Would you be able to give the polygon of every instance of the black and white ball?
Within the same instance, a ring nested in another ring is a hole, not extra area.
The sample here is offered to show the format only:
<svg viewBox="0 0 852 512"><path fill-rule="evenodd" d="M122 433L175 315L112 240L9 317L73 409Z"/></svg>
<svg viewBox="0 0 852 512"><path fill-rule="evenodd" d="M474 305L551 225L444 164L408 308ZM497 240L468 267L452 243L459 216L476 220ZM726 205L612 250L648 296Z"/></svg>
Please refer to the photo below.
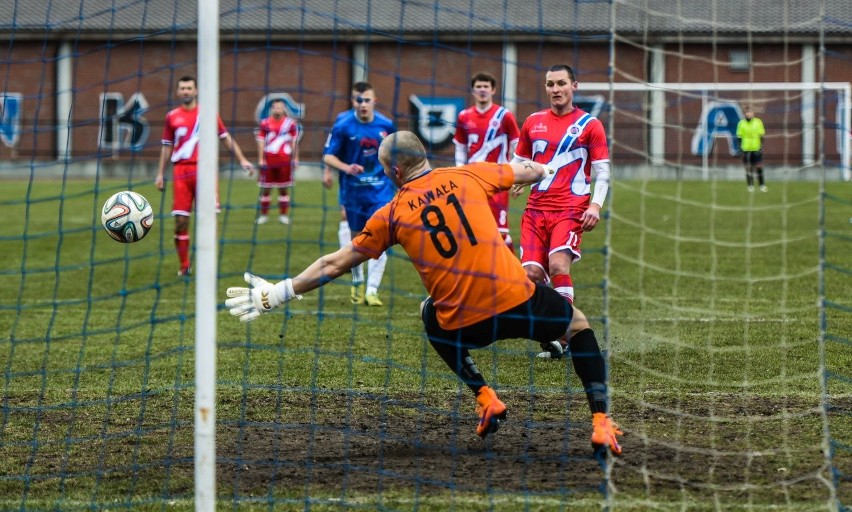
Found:
<svg viewBox="0 0 852 512"><path fill-rule="evenodd" d="M103 205L101 218L103 226L107 233L115 240L122 243L134 243L144 238L151 228L153 223L153 210L146 198L136 192L128 191L121 191L111 196Z"/></svg>

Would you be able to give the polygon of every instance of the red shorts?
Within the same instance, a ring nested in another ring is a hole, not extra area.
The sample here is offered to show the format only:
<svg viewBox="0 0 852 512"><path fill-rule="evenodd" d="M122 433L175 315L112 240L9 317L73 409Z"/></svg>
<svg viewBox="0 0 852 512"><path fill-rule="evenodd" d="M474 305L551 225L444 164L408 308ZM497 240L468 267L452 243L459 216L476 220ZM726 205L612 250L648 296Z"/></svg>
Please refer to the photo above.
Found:
<svg viewBox="0 0 852 512"><path fill-rule="evenodd" d="M279 166L267 166L261 169L258 175L258 185L262 188L281 188L293 186L293 180L292 176L293 172L291 163Z"/></svg>
<svg viewBox="0 0 852 512"><path fill-rule="evenodd" d="M171 216L190 216L192 211L194 202L196 195L197 173L197 169L195 165L187 165L175 164L173 174L173 202ZM216 211L219 212L218 184L217 182L216 205Z"/></svg>
<svg viewBox="0 0 852 512"><path fill-rule="evenodd" d="M572 261L580 260L581 254L580 247L582 235L582 224L579 219L579 214L569 211L547 211L526 209L522 215L521 224L521 258L522 265L539 265L549 276L549 255L556 252L567 250L572 253Z"/></svg>
<svg viewBox="0 0 852 512"><path fill-rule="evenodd" d="M498 231L501 233L509 233L508 217L509 199L509 191L507 190L498 193L489 198L489 205L493 215L498 225Z"/></svg>

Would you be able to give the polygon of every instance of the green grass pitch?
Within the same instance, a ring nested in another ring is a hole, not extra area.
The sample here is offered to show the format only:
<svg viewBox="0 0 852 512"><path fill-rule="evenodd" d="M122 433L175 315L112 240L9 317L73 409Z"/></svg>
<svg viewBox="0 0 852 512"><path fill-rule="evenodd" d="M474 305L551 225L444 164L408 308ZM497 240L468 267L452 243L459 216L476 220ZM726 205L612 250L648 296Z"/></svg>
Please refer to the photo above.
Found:
<svg viewBox="0 0 852 512"><path fill-rule="evenodd" d="M457 509L598 510L603 502L617 509L829 510L837 502L851 504L852 376L850 273L852 266L849 184L830 184L822 196L817 183L771 181L769 193L748 193L740 182L615 182L607 211L608 221L583 239L584 256L572 269L579 307L585 311L608 352L613 414L625 429L625 455L605 473L595 464L580 464L560 485L578 491L553 494L524 480L503 486L485 498L480 488L389 486L373 492L350 466L344 470L350 486L306 482L301 473L288 481L286 464L242 472L240 461L261 459L250 437L272 432L288 440L279 425L332 424L334 414L345 414L347 426L377 415L423 426L458 422L465 447L474 429L473 402L424 341L418 311L424 288L400 249L392 253L381 291L386 308L352 307L345 277L245 326L221 308L215 318L218 334L219 503L223 510L268 510L366 508L434 510ZM162 195L146 180L131 187L152 201L156 217L153 231L140 243L123 245L110 240L99 225L99 206L114 192L130 187L127 181L3 181L0 232L0 362L4 370L0 453L0 509L77 510L87 509L191 510L195 279L177 278L168 193ZM273 280L295 274L320 255L337 249L336 190L326 192L318 182L299 182L294 190L291 226L253 224L257 188L249 181L221 180L218 303L223 303L225 287L239 285L246 269ZM498 344L475 355L484 375L515 404L516 416L530 423L560 420L520 399L529 396L558 405L567 394L573 430L582 430L587 414L571 365L534 360L535 344L520 340ZM465 468L500 463L501 444L464 454ZM393 424L379 430L404 446L408 432L395 431ZM522 420L497 434L518 438L525 434ZM834 441L834 474L826 456L826 440ZM362 446L348 447L345 441L341 451L356 460ZM300 462L298 451L278 453L279 459ZM515 201L512 221L517 227L522 203ZM822 316L819 301L824 297L830 305ZM270 441L271 459L279 445Z"/></svg>

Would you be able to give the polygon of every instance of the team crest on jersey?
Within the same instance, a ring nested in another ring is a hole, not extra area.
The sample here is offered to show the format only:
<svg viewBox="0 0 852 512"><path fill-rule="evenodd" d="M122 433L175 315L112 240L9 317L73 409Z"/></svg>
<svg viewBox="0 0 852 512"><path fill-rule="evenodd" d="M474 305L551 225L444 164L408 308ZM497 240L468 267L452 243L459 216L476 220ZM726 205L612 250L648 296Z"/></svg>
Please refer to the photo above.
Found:
<svg viewBox="0 0 852 512"><path fill-rule="evenodd" d="M418 137L426 143L428 149L439 149L451 144L455 131L455 124L459 113L464 109L465 99L461 97L419 97L412 94L408 99L415 122L413 130Z"/></svg>
<svg viewBox="0 0 852 512"><path fill-rule="evenodd" d="M539 122L539 123L535 125L530 129L530 133L543 133L548 131L547 126L543 123Z"/></svg>
<svg viewBox="0 0 852 512"><path fill-rule="evenodd" d="M569 135L576 137L576 136L580 134L581 131L580 127L576 126L577 125L572 125L568 130Z"/></svg>
<svg viewBox="0 0 852 512"><path fill-rule="evenodd" d="M365 153L365 154L369 151L375 152L378 148L380 144L378 140L370 138L365 137L360 139L359 145Z"/></svg>

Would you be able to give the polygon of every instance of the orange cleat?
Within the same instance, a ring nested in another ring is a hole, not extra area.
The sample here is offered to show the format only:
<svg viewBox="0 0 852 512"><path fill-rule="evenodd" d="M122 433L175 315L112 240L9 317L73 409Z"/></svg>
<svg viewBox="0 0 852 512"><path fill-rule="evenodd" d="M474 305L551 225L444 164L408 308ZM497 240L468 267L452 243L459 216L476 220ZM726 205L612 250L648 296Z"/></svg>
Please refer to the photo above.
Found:
<svg viewBox="0 0 852 512"><path fill-rule="evenodd" d="M623 434L616 423L605 413L593 413L593 432L591 438L592 446L596 453L600 450L608 448L613 455L618 456L622 454L622 449L618 442L617 436Z"/></svg>
<svg viewBox="0 0 852 512"><path fill-rule="evenodd" d="M500 421L505 421L507 417L507 409L505 405L497 396L494 390L487 386L483 386L479 391L476 398L478 404L476 410L479 415L480 419L476 432L478 436L484 438L489 434L498 431Z"/></svg>

